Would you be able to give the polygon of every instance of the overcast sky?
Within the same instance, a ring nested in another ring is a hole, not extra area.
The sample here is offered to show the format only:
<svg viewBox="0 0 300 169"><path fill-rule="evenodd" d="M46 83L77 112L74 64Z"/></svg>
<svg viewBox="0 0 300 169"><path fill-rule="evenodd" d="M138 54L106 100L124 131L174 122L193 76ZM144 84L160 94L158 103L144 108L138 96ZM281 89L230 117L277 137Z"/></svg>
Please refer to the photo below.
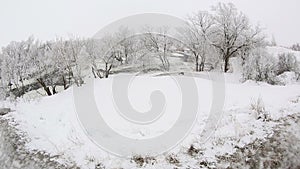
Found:
<svg viewBox="0 0 300 169"><path fill-rule="evenodd" d="M14 40L23 40L27 38L31 35L39 39L46 40L50 40L60 36L67 37L71 35L75 35L85 37L91 37L99 30L106 25L118 19L135 14L151 12L168 14L182 18L186 17L186 15L199 10L209 10L211 5L215 4L220 1L214 0L123 0L34 0L0 0L0 46L5 45ZM235 4L237 8L245 13L253 23L258 23L266 29L265 32L270 36L274 35L278 44L283 45L290 45L300 41L300 0L224 0L220 2L231 2Z"/></svg>

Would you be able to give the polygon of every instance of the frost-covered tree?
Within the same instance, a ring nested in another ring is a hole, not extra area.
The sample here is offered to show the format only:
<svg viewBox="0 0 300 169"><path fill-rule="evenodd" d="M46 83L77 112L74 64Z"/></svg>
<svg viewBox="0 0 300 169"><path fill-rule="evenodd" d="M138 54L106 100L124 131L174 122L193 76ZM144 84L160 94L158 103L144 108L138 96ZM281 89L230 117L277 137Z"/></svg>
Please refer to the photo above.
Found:
<svg viewBox="0 0 300 169"><path fill-rule="evenodd" d="M168 37L168 33L169 29L168 27L160 27L155 29L150 27L145 27L145 33L141 36L141 40L144 46L144 48L148 50L148 52L152 53L158 56L162 64L163 69L165 70L169 70L170 66L170 63L168 58L170 54L172 51L174 40L171 39L173 38Z"/></svg>
<svg viewBox="0 0 300 169"><path fill-rule="evenodd" d="M61 39L56 39L53 43L52 51L53 55L53 58L55 61L59 71L59 77L60 75L63 83L64 89L66 89L72 84L73 80L73 79L72 60L70 58L68 54L69 53L68 46L69 45L68 41L64 40L60 38Z"/></svg>
<svg viewBox="0 0 300 169"><path fill-rule="evenodd" d="M187 25L184 29L180 31L183 41L188 49L189 49L191 53L194 58L195 64L195 71L203 71L207 60L208 55L213 56L213 50L207 39L211 39L211 31L214 24L213 18L209 13L204 11L199 11L201 12L196 13L188 18Z"/></svg>
<svg viewBox="0 0 300 169"><path fill-rule="evenodd" d="M100 75L102 71L102 77L108 78L109 75L112 68L114 64L115 59L120 55L120 51L116 48L116 42L115 38L111 35L108 35L101 40L101 45L100 43L101 49L101 59L104 64L104 69L100 69L100 73L99 71Z"/></svg>
<svg viewBox="0 0 300 169"><path fill-rule="evenodd" d="M54 56L61 62L59 65L65 72L64 74L66 74L67 78L64 78L66 76L63 76L63 79L66 89L67 85L72 83L72 80L76 85L81 86L84 82L83 78L84 78L83 70L87 65L86 66L85 55L86 55L84 47L84 40L79 38L70 38L69 40L65 40L61 39L56 40L53 48L54 52Z"/></svg>
<svg viewBox="0 0 300 169"><path fill-rule="evenodd" d="M79 86L83 83L84 71L88 63L86 59L87 52L86 52L83 39L76 38L72 38L69 40L58 39L54 41L45 42L41 42L30 37L28 40L19 42L12 42L8 45L2 48L1 59L1 86L12 93L16 96L20 96L31 90L35 90L41 87L45 91L48 96L57 93L56 86L63 86L66 90L71 84L75 83Z"/></svg>
<svg viewBox="0 0 300 169"><path fill-rule="evenodd" d="M4 83L8 86L10 91L14 91L14 93L18 96L19 96L25 93L24 88L25 82L28 78L28 72L30 65L29 57L31 49L33 45L33 38L31 37L25 41L17 42L12 42L8 45L6 47L2 48L2 54L3 58L1 67L2 69L1 73L1 77Z"/></svg>
<svg viewBox="0 0 300 169"><path fill-rule="evenodd" d="M130 64L135 67L136 70L140 68L142 69L140 70L147 71L145 70L151 69L157 66L158 65L156 61L157 55L156 54L156 53L149 52L149 48L146 48L145 43L145 38L143 34L141 35L139 35L132 37L133 41L135 42L133 48L133 53L132 58ZM155 55L156 55L156 56L152 56Z"/></svg>
<svg viewBox="0 0 300 169"><path fill-rule="evenodd" d="M116 47L117 45L119 52L120 50L120 56L118 56L116 57L117 61L121 62L122 65L124 61L128 65L131 60L136 51L135 44L136 42L134 36L133 38L134 32L127 27L120 27L117 33L114 35L116 39Z"/></svg>
<svg viewBox="0 0 300 169"><path fill-rule="evenodd" d="M99 44L100 44L99 40L93 39L87 39L85 42L85 49L87 53L88 58L90 65L92 73L94 76L94 78L97 78L97 70L99 69L98 66L97 61L99 61L101 53L100 47Z"/></svg>
<svg viewBox="0 0 300 169"><path fill-rule="evenodd" d="M57 83L58 73L57 75L58 69L56 65L56 62L53 56L52 45L50 42L43 43L38 41L36 41L33 46L35 46L31 49L30 56L30 63L31 67L30 71L31 77L37 81L38 83L44 90L48 96L52 95L57 93L56 89Z"/></svg>
<svg viewBox="0 0 300 169"><path fill-rule="evenodd" d="M283 54L279 54L278 61L277 70L278 68L277 73L278 75L288 71L298 72L299 70L299 64L294 54L290 53L281 53Z"/></svg>
<svg viewBox="0 0 300 169"><path fill-rule="evenodd" d="M246 48L259 46L265 38L261 36L261 30L258 26L256 27L251 26L247 17L242 13L237 10L233 4L229 3L229 4L220 3L213 7L214 15L214 21L213 34L211 39L208 38L210 42L220 53L224 62L224 72L227 72L229 69L229 61L231 57L236 57L238 53L242 50Z"/></svg>
<svg viewBox="0 0 300 169"><path fill-rule="evenodd" d="M116 38L111 35L107 35L101 39L88 39L86 42L86 52L89 57L92 69L92 72L95 78L97 77L100 78L108 78L111 70L113 66L116 59L120 57L120 51L118 48Z"/></svg>
<svg viewBox="0 0 300 169"><path fill-rule="evenodd" d="M72 67L73 71L72 70L73 74L74 81L77 86L81 86L84 82L83 77L84 79L83 70L86 65L84 49L84 43L83 39L77 38L71 38L67 43L67 57L69 57L68 60L69 60L71 64L70 67Z"/></svg>
<svg viewBox="0 0 300 169"><path fill-rule="evenodd" d="M248 80L263 81L268 83L273 84L277 83L276 75L277 69L277 63L275 59L264 49L262 48L257 48L259 49L252 50L248 57L246 58L245 63L243 67L243 70L242 75L244 80Z"/></svg>

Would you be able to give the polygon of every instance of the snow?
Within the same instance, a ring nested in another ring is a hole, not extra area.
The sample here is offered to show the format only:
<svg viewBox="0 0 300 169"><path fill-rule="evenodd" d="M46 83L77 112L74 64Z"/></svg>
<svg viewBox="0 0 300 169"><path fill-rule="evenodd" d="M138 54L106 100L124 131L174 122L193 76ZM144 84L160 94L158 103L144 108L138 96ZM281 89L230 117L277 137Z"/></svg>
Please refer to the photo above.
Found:
<svg viewBox="0 0 300 169"><path fill-rule="evenodd" d="M238 82L238 76L231 74L226 74L226 96L223 115L213 136L206 142L202 144L197 141L207 119L212 97L211 81L203 79L196 79L198 90L200 97L199 115L195 126L187 138L170 153L175 153L180 161L183 169L187 166L196 166L197 160L187 155L186 152L190 145L193 144L203 149L203 158L209 161L216 161L216 155L233 154L235 145L242 146L258 138L264 138L272 134L272 129L275 125L275 122L265 122L262 120L257 120L257 114L251 107L258 99L262 100L265 110L273 121L290 114L299 113L300 107L299 101L300 95L300 84L288 84L285 86L272 86L267 84L247 82L242 84ZM26 146L31 150L35 149L44 150L54 155L60 155L61 161L74 160L81 168L94 168L96 164L101 162L104 166L130 168L135 168L136 164L127 159L120 158L113 156L99 148L87 137L78 120L73 100L73 88L69 89L53 96L40 98L35 100L19 99L16 105L11 104L12 109L17 110L10 114L19 124L18 128L26 133L30 139ZM110 99L101 97L104 95L112 95L110 88L112 82L113 76L108 79L95 81L95 98L97 105L106 110L103 115L115 131L119 132L128 137L143 138L154 137L162 133L170 128L178 116L180 106L180 91L177 87L172 78L165 76L156 77L149 75L145 75L135 78L129 90L129 98L132 104L137 110L144 111L149 109L149 94L155 89L159 89L164 93L167 102L166 113L155 124L148 126L133 125L118 116ZM145 168L174 168L173 164L166 162L164 155L156 157L157 162L153 165L146 165Z"/></svg>

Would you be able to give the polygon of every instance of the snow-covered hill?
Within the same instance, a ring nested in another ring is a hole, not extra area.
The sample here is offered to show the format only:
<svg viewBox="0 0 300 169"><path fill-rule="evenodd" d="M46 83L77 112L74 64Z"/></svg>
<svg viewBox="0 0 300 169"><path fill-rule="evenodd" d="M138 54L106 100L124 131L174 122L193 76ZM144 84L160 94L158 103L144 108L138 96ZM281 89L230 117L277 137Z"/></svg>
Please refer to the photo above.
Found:
<svg viewBox="0 0 300 169"><path fill-rule="evenodd" d="M146 168L188 168L186 167L198 168L204 162L208 166L220 168L226 167L229 163L219 163L221 157L225 157L238 151L237 147L243 147L251 143L258 139L263 140L272 136L275 126L280 123L279 119L286 118L290 115L299 114L300 106L300 85L272 86L267 84L247 83L242 84L236 83L232 83L232 76L226 75L226 79L231 79L226 81L226 96L223 115L218 124L214 133L207 142L200 144L198 140L208 117L212 98L211 81L203 79L196 79L200 99L199 114L197 122L192 131L182 143L168 153L154 157L154 162L147 164L147 160L143 161L133 158L133 160L116 157L106 152L94 144L86 135L78 119L74 105L73 94L72 88L50 97L45 97L31 101L20 99L15 106L6 102L6 106L11 106L15 111L7 115L6 118L13 118L18 125L17 129L26 133L29 140L25 146L30 150L43 150L58 158L55 160L67 164L73 161L82 168L93 168L103 166L107 168L136 168L141 165ZM106 80L95 80L95 98L98 106L106 108L103 115L115 131L119 132L129 137L142 138L152 137L161 134L172 126L178 115L180 107L180 92L171 77L165 76L155 77L151 75L145 75L135 78L128 93L132 106L139 110L145 110L149 109L149 104L148 96L155 87L164 93L167 101L166 114L161 119L156 122L159 125L145 126L132 125L117 116L115 108L107 103L112 102L111 98L103 98L103 93L112 94L109 90L114 76ZM257 117L259 113L266 114L266 119Z"/></svg>

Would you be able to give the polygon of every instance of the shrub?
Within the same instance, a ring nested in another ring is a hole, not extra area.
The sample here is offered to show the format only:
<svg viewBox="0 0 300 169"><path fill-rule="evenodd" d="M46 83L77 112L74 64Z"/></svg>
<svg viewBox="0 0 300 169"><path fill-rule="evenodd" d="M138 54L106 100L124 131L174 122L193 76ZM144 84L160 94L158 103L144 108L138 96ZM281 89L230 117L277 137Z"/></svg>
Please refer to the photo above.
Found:
<svg viewBox="0 0 300 169"><path fill-rule="evenodd" d="M135 162L136 163L138 167L142 167L148 164L153 165L156 163L156 159L154 157L148 156L142 157L144 156L138 155L136 155L131 158L131 162Z"/></svg>
<svg viewBox="0 0 300 169"><path fill-rule="evenodd" d="M257 120L262 119L263 121L267 121L269 119L269 115L265 108L264 102L263 101L261 97L260 97L256 100L252 100L251 103L251 110L255 112L255 115Z"/></svg>
<svg viewBox="0 0 300 169"><path fill-rule="evenodd" d="M276 74L277 70L276 69L276 62L274 58L268 54L265 50L261 49L259 49L251 52L248 58L246 58L242 73L243 79L246 80L250 80L261 81L266 82L271 84L275 84L277 83Z"/></svg>
<svg viewBox="0 0 300 169"><path fill-rule="evenodd" d="M279 54L278 66L277 75L279 75L285 72L290 71L297 72L299 71L298 64L296 57L291 53L282 53L284 54Z"/></svg>
<svg viewBox="0 0 300 169"><path fill-rule="evenodd" d="M98 163L95 165L95 169L105 169L105 167L102 163Z"/></svg>
<svg viewBox="0 0 300 169"><path fill-rule="evenodd" d="M170 164L179 165L180 162L175 154L171 154L166 157L166 161L170 163Z"/></svg>
<svg viewBox="0 0 300 169"><path fill-rule="evenodd" d="M293 45L292 45L291 49L295 51L300 51L300 44L298 43Z"/></svg>
<svg viewBox="0 0 300 169"><path fill-rule="evenodd" d="M188 155L192 156L193 157L197 156L197 155L202 152L200 152L201 150L195 147L193 146L195 145L191 145L187 151Z"/></svg>

